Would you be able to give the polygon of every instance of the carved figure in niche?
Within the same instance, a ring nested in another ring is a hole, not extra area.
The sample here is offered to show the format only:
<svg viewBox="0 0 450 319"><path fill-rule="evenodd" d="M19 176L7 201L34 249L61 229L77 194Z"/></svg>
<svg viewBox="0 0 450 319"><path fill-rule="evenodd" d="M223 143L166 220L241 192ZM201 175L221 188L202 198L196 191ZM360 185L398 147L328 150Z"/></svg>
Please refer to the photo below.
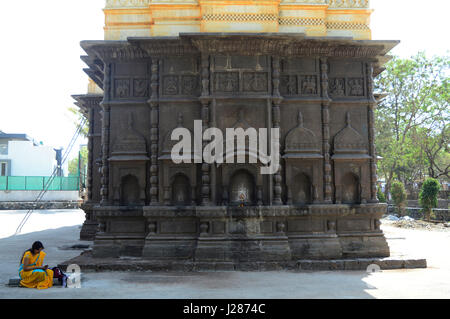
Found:
<svg viewBox="0 0 450 319"><path fill-rule="evenodd" d="M240 198L241 202L240 207L244 207L245 202L245 198L246 199L244 194L242 193L240 196Z"/></svg>
<svg viewBox="0 0 450 319"><path fill-rule="evenodd" d="M148 94L148 81L145 79L136 79L135 78L133 88L134 86L134 96L137 97L146 97Z"/></svg>
<svg viewBox="0 0 450 319"><path fill-rule="evenodd" d="M115 93L116 97L121 98L128 97L130 94L130 80L126 79L119 79L115 81Z"/></svg>
<svg viewBox="0 0 450 319"><path fill-rule="evenodd" d="M364 95L363 86L363 80L361 79L351 79L350 81L349 79L350 95L355 96L360 96Z"/></svg>
<svg viewBox="0 0 450 319"><path fill-rule="evenodd" d="M302 85L302 94L313 95L317 93L317 89L316 78L315 76L306 76L303 78Z"/></svg>
<svg viewBox="0 0 450 319"><path fill-rule="evenodd" d="M178 94L178 77L174 76L166 76L164 79L164 94L169 95L174 95Z"/></svg>
<svg viewBox="0 0 450 319"><path fill-rule="evenodd" d="M257 59L255 69L257 71L262 71L263 69L261 65L260 64L259 56L256 56L256 61Z"/></svg>
<svg viewBox="0 0 450 319"><path fill-rule="evenodd" d="M194 94L197 87L197 78L194 76L184 76L182 79L182 94L186 95L190 95Z"/></svg>
<svg viewBox="0 0 450 319"><path fill-rule="evenodd" d="M289 75L281 77L281 87L280 87L282 94L293 95L295 95L297 92L297 85L296 76L290 76Z"/></svg>
<svg viewBox="0 0 450 319"><path fill-rule="evenodd" d="M253 178L250 173L245 170L240 170L234 174L231 180L230 191L230 202L238 205L245 204L254 204L254 197L255 187L254 183Z"/></svg>
<svg viewBox="0 0 450 319"><path fill-rule="evenodd" d="M345 94L345 84L344 79L341 78L337 78L332 81L330 89L332 95L339 96L344 96Z"/></svg>
<svg viewBox="0 0 450 319"><path fill-rule="evenodd" d="M244 90L247 91L258 92L263 91L267 91L267 79L265 75L266 74L258 73L246 73L244 76Z"/></svg>
<svg viewBox="0 0 450 319"><path fill-rule="evenodd" d="M232 92L237 91L238 83L238 74L234 72L232 73L220 73L216 75L216 85L217 91L226 92Z"/></svg>

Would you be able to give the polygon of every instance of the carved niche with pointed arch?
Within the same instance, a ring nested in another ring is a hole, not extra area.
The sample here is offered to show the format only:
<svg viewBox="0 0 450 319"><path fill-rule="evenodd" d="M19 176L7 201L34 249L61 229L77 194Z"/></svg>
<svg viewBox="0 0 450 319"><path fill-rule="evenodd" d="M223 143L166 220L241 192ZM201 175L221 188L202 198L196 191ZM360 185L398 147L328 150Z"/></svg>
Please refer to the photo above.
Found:
<svg viewBox="0 0 450 319"><path fill-rule="evenodd" d="M322 193L322 158L320 140L313 131L305 127L302 111L298 111L297 126L291 129L286 136L283 160L284 158L286 166L287 203L299 205L314 203L319 201Z"/></svg>

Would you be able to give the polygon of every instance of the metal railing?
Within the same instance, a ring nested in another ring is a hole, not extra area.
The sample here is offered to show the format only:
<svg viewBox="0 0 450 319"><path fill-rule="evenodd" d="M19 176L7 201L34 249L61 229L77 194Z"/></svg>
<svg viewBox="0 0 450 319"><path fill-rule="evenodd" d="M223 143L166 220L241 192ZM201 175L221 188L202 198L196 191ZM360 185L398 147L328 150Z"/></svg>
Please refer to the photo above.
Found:
<svg viewBox="0 0 450 319"><path fill-rule="evenodd" d="M0 191L40 191L45 190L45 187L48 186L48 191L74 191L79 190L79 176L59 177L35 176L0 176Z"/></svg>

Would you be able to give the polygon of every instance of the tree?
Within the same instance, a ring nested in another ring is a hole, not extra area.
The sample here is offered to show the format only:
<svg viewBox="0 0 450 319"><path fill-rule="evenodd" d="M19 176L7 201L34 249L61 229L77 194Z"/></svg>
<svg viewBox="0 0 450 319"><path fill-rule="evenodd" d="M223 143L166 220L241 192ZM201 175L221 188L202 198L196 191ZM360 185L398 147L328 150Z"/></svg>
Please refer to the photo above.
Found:
<svg viewBox="0 0 450 319"><path fill-rule="evenodd" d="M406 194L407 196L403 183L402 183L398 181L394 181L392 185L392 189L391 191L392 197L396 207L397 213L401 215L402 216L404 215L406 200Z"/></svg>
<svg viewBox="0 0 450 319"><path fill-rule="evenodd" d="M430 221L431 216L432 212L432 208L437 207L438 195L440 189L440 185L439 181L433 178L428 178L424 183L419 194L419 202L421 206L424 210L426 215L426 221Z"/></svg>
<svg viewBox="0 0 450 319"><path fill-rule="evenodd" d="M422 52L409 59L394 58L386 66L386 70L375 80L377 90L387 93L387 97L381 102L376 112L376 125L377 129L376 144L378 153L383 159L379 164L379 175L384 177L386 182L385 195L389 193L393 180L397 179L402 181L406 184L411 184L424 179L426 175L443 176L448 176L448 128L450 115L448 75L450 70L450 60L448 56L428 58Z"/></svg>
<svg viewBox="0 0 450 319"><path fill-rule="evenodd" d="M77 157L70 160L68 165L69 175L70 176L78 176L79 168L79 158L77 155ZM82 176L84 173L84 168L87 164L88 156L88 151L87 147L82 147L80 151L81 155L80 175L81 174Z"/></svg>
<svg viewBox="0 0 450 319"><path fill-rule="evenodd" d="M379 202L384 203L386 203L386 198L384 194L381 189L382 188L378 188L377 191L377 197L379 201Z"/></svg>
<svg viewBox="0 0 450 319"><path fill-rule="evenodd" d="M414 132L414 141L419 145L423 152L425 159L428 176L436 179L443 178L450 179L450 155L449 151L450 137L450 125L443 120L433 129L421 128Z"/></svg>

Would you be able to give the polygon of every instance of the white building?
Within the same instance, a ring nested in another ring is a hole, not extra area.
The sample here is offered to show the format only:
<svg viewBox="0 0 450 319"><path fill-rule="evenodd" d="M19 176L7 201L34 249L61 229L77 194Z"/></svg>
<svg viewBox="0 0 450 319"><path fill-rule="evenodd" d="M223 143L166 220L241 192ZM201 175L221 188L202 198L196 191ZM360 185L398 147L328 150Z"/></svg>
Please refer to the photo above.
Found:
<svg viewBox="0 0 450 319"><path fill-rule="evenodd" d="M38 144L35 141L25 134L7 134L0 131L0 176L50 176L52 175L57 164L56 157L56 151L51 147Z"/></svg>
<svg viewBox="0 0 450 319"><path fill-rule="evenodd" d="M57 201L78 200L78 194L77 177L66 177L60 177L66 181L59 179L55 179L46 187L46 183L53 174L57 167L56 150L49 146L45 146L41 143L37 143L31 138L25 134L6 134L0 130L0 202L33 202L44 188L48 190L42 199L44 201ZM64 163L59 176L64 176L64 172L68 172L67 163ZM62 187L70 180L72 184L75 182L75 186Z"/></svg>

